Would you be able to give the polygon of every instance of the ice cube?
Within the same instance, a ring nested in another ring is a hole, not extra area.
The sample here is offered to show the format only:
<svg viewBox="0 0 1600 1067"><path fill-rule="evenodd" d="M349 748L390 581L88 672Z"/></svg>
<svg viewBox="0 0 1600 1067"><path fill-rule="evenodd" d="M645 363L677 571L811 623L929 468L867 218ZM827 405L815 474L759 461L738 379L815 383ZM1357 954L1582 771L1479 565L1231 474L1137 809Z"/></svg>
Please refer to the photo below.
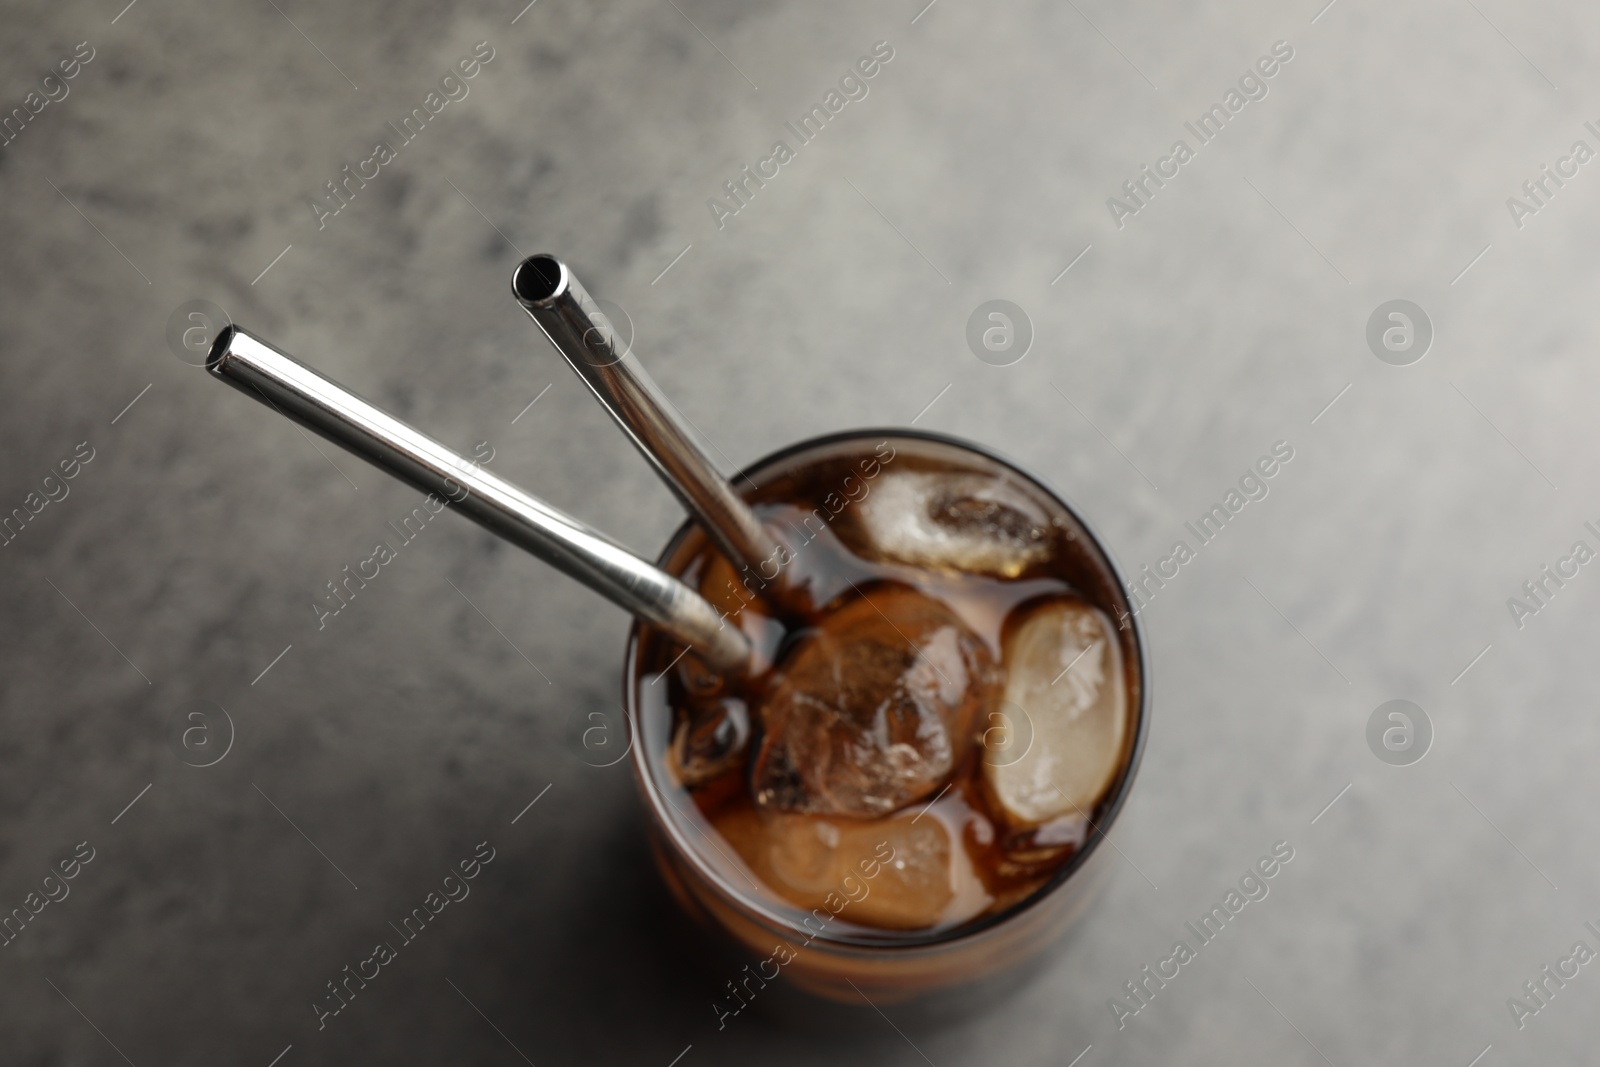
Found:
<svg viewBox="0 0 1600 1067"><path fill-rule="evenodd" d="M1035 827L1012 830L1004 835L995 872L1007 879L1022 879L1047 875L1059 867L1063 860L1082 847L1090 830L1088 816L1072 811Z"/></svg>
<svg viewBox="0 0 1600 1067"><path fill-rule="evenodd" d="M1003 659L1007 675L1004 708L1026 721L1007 725L1025 736L1027 748L1019 755L992 746L984 759L984 777L1008 822L1015 828L1036 827L1058 817L1075 813L1087 819L1121 768L1131 723L1121 650L1111 619L1078 598L1059 598L1034 609L1006 640Z"/></svg>
<svg viewBox="0 0 1600 1067"><path fill-rule="evenodd" d="M718 824L718 830L732 843L761 881L797 907L836 916L843 921L885 929L919 929L933 925L943 917L965 883L975 881L970 861L941 820L909 814L873 822L790 814L767 814L745 809Z"/></svg>
<svg viewBox="0 0 1600 1067"><path fill-rule="evenodd" d="M764 734L753 768L754 799L762 809L868 818L887 814L940 788L973 743L979 714L997 697L1000 675L986 646L942 604L908 587L879 585L837 609L801 639L780 665L781 677L762 710Z"/></svg>
<svg viewBox="0 0 1600 1067"><path fill-rule="evenodd" d="M855 525L875 555L907 564L1012 577L1048 557L1050 550L1050 519L1042 505L1003 479L978 475L908 471L886 472L856 507Z"/></svg>
<svg viewBox="0 0 1600 1067"><path fill-rule="evenodd" d="M680 714L669 749L672 768L680 783L692 787L709 782L734 765L743 757L750 730L748 711L744 701L734 697L692 701Z"/></svg>

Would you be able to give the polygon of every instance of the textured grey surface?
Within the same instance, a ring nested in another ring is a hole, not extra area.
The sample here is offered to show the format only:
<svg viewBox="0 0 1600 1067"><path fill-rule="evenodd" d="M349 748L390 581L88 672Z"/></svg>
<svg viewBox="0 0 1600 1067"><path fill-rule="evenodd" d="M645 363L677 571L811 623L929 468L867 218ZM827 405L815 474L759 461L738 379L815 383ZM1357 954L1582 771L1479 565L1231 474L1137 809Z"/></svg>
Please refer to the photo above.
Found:
<svg viewBox="0 0 1600 1067"><path fill-rule="evenodd" d="M84 39L96 57L0 156L1 508L17 506L82 441L96 457L0 554L0 908L13 908L82 840L96 857L0 954L0 1023L7 1064L92 1064L305 1063L672 1063L888 1062L1068 1064L1238 1062L1439 1064L1574 1063L1591 1059L1600 976L1587 966L1519 1031L1505 1002L1600 920L1592 625L1600 584L1587 566L1519 631L1505 601L1600 519L1594 164L1517 229L1504 200L1590 132L1600 15L1584 5L1500 0L1158 6L935 3L802 3L665 0L512 3L231 3L12 0L0 26L0 102L9 109ZM1293 444L1294 461L1149 604L1157 714L1139 785L1112 837L1128 861L1090 923L1039 979L999 1007L942 1027L740 1017L718 1032L707 978L651 871L627 764L597 769L612 729L625 618L571 582L446 515L320 633L310 605L323 583L364 556L417 497L175 359L163 336L172 309L199 297L451 444L492 443L495 469L648 552L680 521L674 502L512 303L506 285L520 248L565 254L593 292L629 310L647 366L733 463L802 437L869 423L917 423L983 441L1034 468L1082 506L1131 571L1155 563L1275 440ZM1120 1031L1108 1003L1279 838L1297 851L1272 888ZM1120 231L1105 202L1281 38L1296 55L1243 112ZM895 59L719 233L704 202L881 39ZM498 851L471 890L320 1033L310 1003L484 839ZM483 39L496 58L321 232L307 202ZM1038 335L1022 362L996 369L966 350L967 314L995 296L1023 306ZM1367 315L1397 296L1420 303L1438 332L1425 360L1392 368L1366 349ZM1420 764L1391 768L1366 749L1367 716L1396 696L1425 708L1437 738ZM186 767L175 744L195 699L226 707L237 737L215 767Z"/></svg>

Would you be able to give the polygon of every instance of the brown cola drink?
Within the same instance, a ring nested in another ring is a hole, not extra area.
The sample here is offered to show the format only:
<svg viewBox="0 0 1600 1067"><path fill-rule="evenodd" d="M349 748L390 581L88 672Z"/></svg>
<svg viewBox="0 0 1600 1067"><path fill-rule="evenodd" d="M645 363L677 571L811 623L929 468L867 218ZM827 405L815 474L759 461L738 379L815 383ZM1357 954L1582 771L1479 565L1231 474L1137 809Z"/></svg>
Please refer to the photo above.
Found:
<svg viewBox="0 0 1600 1067"><path fill-rule="evenodd" d="M686 902L825 994L843 977L885 990L931 988L985 965L970 950L986 941L995 956L997 931L1053 893L1084 860L1127 791L1144 727L1143 647L1112 563L1070 507L1017 469L958 441L897 431L808 442L756 466L742 486L756 513L783 547L753 570L732 565L691 525L682 531L661 562L709 599L760 651L762 667L748 678L721 677L651 626L636 627L627 684L639 741L637 764L648 797L662 813L662 865Z"/></svg>

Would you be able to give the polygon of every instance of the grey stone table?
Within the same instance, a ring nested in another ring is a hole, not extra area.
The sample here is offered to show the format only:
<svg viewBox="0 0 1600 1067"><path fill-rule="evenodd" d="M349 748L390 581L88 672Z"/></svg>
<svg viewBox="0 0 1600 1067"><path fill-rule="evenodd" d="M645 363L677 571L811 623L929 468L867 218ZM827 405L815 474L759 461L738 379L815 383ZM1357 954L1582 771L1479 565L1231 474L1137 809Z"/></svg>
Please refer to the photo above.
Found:
<svg viewBox="0 0 1600 1067"><path fill-rule="evenodd" d="M1574 945L1600 948L1600 867L1592 843L1600 747L1592 618L1600 607L1600 451L1595 445L1600 122L1600 14L1592 5L1495 1L1171 4L650 0L370 3L11 0L0 25L0 235L1 456L0 910L39 908L0 948L0 1059L17 1064L679 1063L1278 1063L1490 1065L1592 1062L1600 973ZM1112 835L1120 871L1088 925L1006 1002L952 1021L752 1010L718 1030L697 948L652 873L617 716L623 614L454 516L429 524L335 617L312 605L416 503L416 495L204 376L167 341L175 311L204 300L454 446L646 552L681 521L673 500L509 299L510 268L535 249L563 253L596 294L626 309L647 366L732 466L827 430L911 423L984 441L1038 471L1081 505L1143 585L1156 669L1156 717L1138 788ZM321 1030L312 1004L480 844L489 861L455 902ZM1295 856L1213 941L1141 1002L1126 991L1278 841ZM1022 307L1033 337L1020 362L968 348L968 316L991 298ZM1275 446L1293 453L1269 481L1246 477ZM1189 528L1217 504L1229 520L1203 540ZM840 80L879 45L871 79Z"/></svg>

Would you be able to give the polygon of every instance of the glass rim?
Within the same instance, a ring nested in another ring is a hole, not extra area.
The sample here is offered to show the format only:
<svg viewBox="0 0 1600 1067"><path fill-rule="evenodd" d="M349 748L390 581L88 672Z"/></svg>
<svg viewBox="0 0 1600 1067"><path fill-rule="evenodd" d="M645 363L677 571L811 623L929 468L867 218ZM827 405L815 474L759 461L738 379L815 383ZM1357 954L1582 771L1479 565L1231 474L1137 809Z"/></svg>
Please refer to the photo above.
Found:
<svg viewBox="0 0 1600 1067"><path fill-rule="evenodd" d="M637 693L638 645L642 623L635 618L628 632L623 673L623 704L631 731L634 769L655 821L662 827L676 853L686 858L697 874L727 900L775 930L808 936L807 947L846 952L895 953L944 947L981 936L1018 919L1057 892L1094 855L1125 804L1137 776L1149 730L1151 691L1148 648L1142 625L1128 600L1126 575L1098 533L1072 502L1033 472L991 448L953 435L910 427L892 428L871 427L837 431L797 441L754 461L731 477L752 479L798 454L848 442L882 438L919 440L977 454L1027 480L1065 510L1076 521L1114 580L1131 636L1140 689L1133 737L1126 766L1098 824L1092 820L1083 845L1034 892L1003 910L940 932L881 940L850 934L817 933L806 929L739 888L708 862L673 818L677 811L654 776L644 744ZM689 516L677 527L655 561L664 567L697 523Z"/></svg>

